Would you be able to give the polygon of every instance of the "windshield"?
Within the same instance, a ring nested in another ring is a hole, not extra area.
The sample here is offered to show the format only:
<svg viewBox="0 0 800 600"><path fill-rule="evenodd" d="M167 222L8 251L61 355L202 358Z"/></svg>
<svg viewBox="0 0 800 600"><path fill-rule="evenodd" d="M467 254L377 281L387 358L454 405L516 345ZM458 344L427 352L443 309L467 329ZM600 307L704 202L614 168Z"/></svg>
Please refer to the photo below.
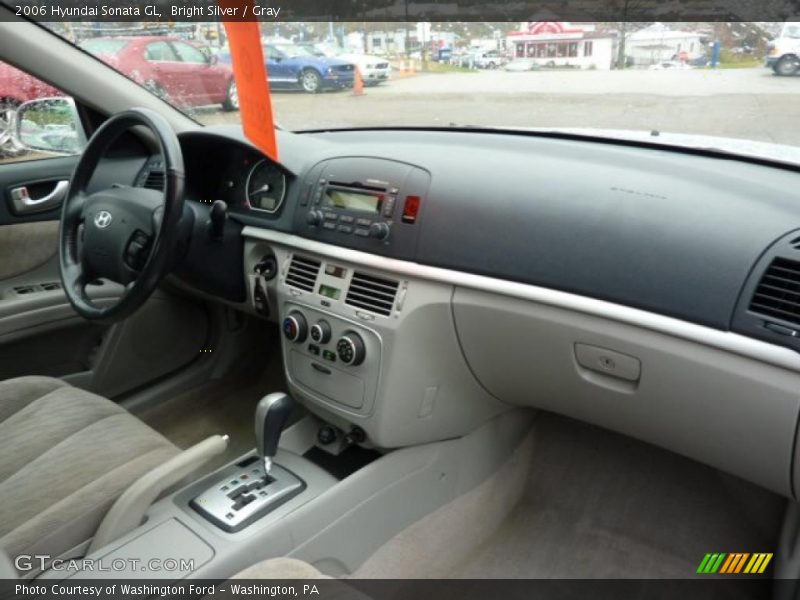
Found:
<svg viewBox="0 0 800 600"><path fill-rule="evenodd" d="M275 44L275 47L286 56L291 58L300 57L312 57L316 55L308 48L302 46L281 44Z"/></svg>
<svg viewBox="0 0 800 600"><path fill-rule="evenodd" d="M260 23L261 34L274 114L280 127L294 131L367 127L466 127L544 129L576 133L602 131L604 135L636 133L657 141L679 134L800 146L800 62L777 55L772 39L799 33L794 23L607 23L543 21L523 23L417 22ZM240 124L238 101L224 25L220 23L77 23L50 27L54 33L78 45L204 125ZM333 48L346 57L319 57L320 50Z"/></svg>
<svg viewBox="0 0 800 600"><path fill-rule="evenodd" d="M783 33L783 37L798 39L800 39L800 24L796 25L787 25Z"/></svg>

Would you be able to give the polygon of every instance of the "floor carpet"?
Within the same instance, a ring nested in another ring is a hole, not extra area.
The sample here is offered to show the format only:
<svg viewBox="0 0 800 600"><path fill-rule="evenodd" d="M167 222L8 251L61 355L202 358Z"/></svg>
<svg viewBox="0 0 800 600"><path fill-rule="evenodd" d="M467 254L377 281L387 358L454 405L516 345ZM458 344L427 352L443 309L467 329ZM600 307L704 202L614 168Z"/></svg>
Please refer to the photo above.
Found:
<svg viewBox="0 0 800 600"><path fill-rule="evenodd" d="M452 577L483 578L679 578L692 577L706 552L773 552L786 501L753 485L677 455L618 434L553 415L540 415L535 424L533 459L523 498L498 530L454 570Z"/></svg>

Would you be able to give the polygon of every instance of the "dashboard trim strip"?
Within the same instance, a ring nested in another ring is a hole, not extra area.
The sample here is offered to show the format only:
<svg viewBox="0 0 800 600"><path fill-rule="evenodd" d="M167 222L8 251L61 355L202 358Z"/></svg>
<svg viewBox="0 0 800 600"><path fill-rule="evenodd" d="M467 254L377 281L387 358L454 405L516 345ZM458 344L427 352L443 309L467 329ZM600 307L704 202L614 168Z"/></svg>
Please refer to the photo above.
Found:
<svg viewBox="0 0 800 600"><path fill-rule="evenodd" d="M718 330L678 319L610 302L542 287L425 265L409 261L394 259L303 238L292 234L246 225L241 233L245 237L270 242L383 271L387 271L400 276L418 278L507 296L553 306L632 325L747 357L800 373L800 355L793 350L730 332Z"/></svg>

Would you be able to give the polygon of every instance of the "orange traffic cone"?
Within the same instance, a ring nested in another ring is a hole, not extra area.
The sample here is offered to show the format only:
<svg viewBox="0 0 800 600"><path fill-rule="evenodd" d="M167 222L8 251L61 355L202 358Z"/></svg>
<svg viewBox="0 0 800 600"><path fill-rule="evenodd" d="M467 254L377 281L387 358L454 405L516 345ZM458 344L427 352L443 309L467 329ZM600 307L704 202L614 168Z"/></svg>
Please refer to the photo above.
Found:
<svg viewBox="0 0 800 600"><path fill-rule="evenodd" d="M359 96L364 95L364 86L363 79L361 75L360 70L358 66L355 66L355 72L353 92L354 96Z"/></svg>

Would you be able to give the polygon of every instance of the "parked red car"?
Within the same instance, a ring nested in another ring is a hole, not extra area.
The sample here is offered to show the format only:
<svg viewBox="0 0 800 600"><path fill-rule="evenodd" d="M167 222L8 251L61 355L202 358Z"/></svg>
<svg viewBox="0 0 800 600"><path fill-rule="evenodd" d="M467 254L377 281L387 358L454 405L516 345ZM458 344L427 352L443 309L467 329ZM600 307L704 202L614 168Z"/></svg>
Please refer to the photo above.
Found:
<svg viewBox="0 0 800 600"><path fill-rule="evenodd" d="M12 117L17 106L23 102L37 98L63 95L58 90L36 78L5 63L0 62L0 156L12 156L20 153L22 149L14 142L9 129Z"/></svg>
<svg viewBox="0 0 800 600"><path fill-rule="evenodd" d="M177 38L148 36L144 37L104 37L87 39L80 44L81 48L94 55L129 77L177 106L191 107L221 103L225 110L237 110L239 106L238 93L231 66L219 64L209 49Z"/></svg>

